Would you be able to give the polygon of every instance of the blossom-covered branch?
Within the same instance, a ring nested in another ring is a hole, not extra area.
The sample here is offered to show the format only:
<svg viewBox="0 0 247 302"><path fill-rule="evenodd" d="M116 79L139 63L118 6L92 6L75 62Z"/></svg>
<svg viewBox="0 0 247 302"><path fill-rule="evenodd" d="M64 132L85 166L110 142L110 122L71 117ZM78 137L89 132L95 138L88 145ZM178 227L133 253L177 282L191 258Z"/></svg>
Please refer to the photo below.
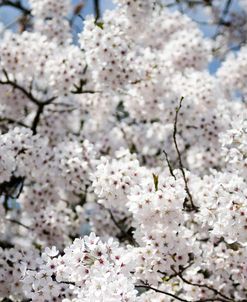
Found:
<svg viewBox="0 0 247 302"><path fill-rule="evenodd" d="M18 32L4 28L0 40L0 301L25 302L175 302L247 302L247 144L247 124L246 89L247 67L246 24L247 0L239 0L237 6L231 1L205 0L193 1L139 0L114 0L115 7L103 13L100 1L94 1L91 15L85 16L84 2L73 3L69 0L30 0L22 10L22 2L1 1L0 8L10 3L27 17L28 23ZM76 16L81 16L82 27L75 38Z"/></svg>

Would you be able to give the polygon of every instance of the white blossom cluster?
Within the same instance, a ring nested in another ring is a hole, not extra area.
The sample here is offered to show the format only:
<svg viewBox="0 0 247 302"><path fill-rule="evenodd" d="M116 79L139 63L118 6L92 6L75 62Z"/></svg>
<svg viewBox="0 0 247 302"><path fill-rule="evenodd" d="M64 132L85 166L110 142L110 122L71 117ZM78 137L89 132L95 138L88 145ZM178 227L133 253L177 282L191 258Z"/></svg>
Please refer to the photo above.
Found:
<svg viewBox="0 0 247 302"><path fill-rule="evenodd" d="M36 259L35 269L31 266L24 264L22 275L24 286L24 293L26 292L28 297L36 301L47 301L55 299L66 301L118 301L135 301L137 292L134 287L130 271L130 263L135 259L131 259L131 254L126 250L119 246L119 244L111 239L104 243L92 232L89 236L85 236L84 239L77 239L68 247L64 251L62 256L54 246L51 249L47 247L40 257Z"/></svg>
<svg viewBox="0 0 247 302"><path fill-rule="evenodd" d="M71 42L70 29L69 23L65 17L69 14L71 6L69 0L58 1L54 0L44 0L46 1L41 0L37 1L38 0L29 0L32 9L32 13L35 18L35 30L42 33L44 35L60 44L67 44Z"/></svg>
<svg viewBox="0 0 247 302"><path fill-rule="evenodd" d="M241 94L245 96L246 98L247 93L245 84L245 80L247 76L246 72L247 60L247 48L243 46L237 55L232 53L229 54L227 58L218 72L218 76L220 81L226 92L235 93Z"/></svg>
<svg viewBox="0 0 247 302"><path fill-rule="evenodd" d="M227 131L222 133L220 137L222 148L222 155L225 159L228 165L229 170L233 172L233 171L237 170L236 172L244 178L246 178L247 158L247 119L245 113L237 117L237 120L233 121L231 129L227 130Z"/></svg>
<svg viewBox="0 0 247 302"><path fill-rule="evenodd" d="M159 0L116 0L114 9L98 16L87 16L83 22L83 28L75 42L73 34L74 13L79 13L68 0L29 0L30 10L24 10L29 23L26 30L18 32L7 31L1 35L0 54L0 301L7 302L174 302L246 302L247 298L247 112L246 104L247 54L245 40L237 52L226 46L228 54L220 47L220 56L216 50L222 42L236 42L236 17L230 15L222 26L229 27L225 34L220 33L212 38L206 37L193 19L186 14L189 4L178 1L174 4ZM214 21L218 19L222 5L219 1L203 1L202 10ZM222 61L216 73L209 72L209 64L220 57ZM196 4L189 0L192 11ZM246 1L239 1L244 8Z"/></svg>

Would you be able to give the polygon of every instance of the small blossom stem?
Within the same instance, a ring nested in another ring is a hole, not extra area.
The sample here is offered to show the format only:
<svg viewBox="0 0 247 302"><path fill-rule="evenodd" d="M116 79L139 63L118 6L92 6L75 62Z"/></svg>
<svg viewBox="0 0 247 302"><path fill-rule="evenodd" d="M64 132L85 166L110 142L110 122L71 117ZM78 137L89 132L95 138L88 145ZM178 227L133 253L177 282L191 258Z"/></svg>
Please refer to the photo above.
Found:
<svg viewBox="0 0 247 302"><path fill-rule="evenodd" d="M173 176L173 177L176 181L176 177L174 173L173 174L173 169L167 153L164 149L163 152L165 155L166 161L168 165L168 166L171 176Z"/></svg>
<svg viewBox="0 0 247 302"><path fill-rule="evenodd" d="M108 211L112 220L116 226L121 232L124 237L125 238L132 244L135 246L137 246L138 245L132 236L125 231L125 230L115 218L111 210L109 208Z"/></svg>
<svg viewBox="0 0 247 302"><path fill-rule="evenodd" d="M14 219L8 219L6 220L12 223L16 224L25 228L29 230L32 229L28 226L27 226L19 221L18 221Z"/></svg>

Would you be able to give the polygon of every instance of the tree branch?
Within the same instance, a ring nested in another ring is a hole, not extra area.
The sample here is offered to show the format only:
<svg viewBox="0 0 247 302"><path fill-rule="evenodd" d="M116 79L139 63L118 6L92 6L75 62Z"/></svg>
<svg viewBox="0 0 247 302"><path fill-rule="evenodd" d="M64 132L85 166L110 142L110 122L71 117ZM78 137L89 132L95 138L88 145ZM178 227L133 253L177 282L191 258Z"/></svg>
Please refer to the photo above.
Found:
<svg viewBox="0 0 247 302"><path fill-rule="evenodd" d="M180 297L174 294L164 291L158 289L151 286L147 284L142 284L144 285L137 285L134 287L139 288L146 288L146 289L155 291L155 292L163 294L171 297L179 301L186 302L207 302L214 301L229 302L229 300L226 300L214 297L212 298L203 299L195 300L188 300ZM235 300L230 300L233 301Z"/></svg>
<svg viewBox="0 0 247 302"><path fill-rule="evenodd" d="M7 6L15 8L19 10L24 14L26 15L30 15L31 14L31 10L28 9L22 5L21 1L14 1L6 0L2 0L0 3L0 7Z"/></svg>
<svg viewBox="0 0 247 302"><path fill-rule="evenodd" d="M96 24L99 18L100 20L101 15L100 6L100 2L101 1L97 0L92 1L94 2L94 8L95 20Z"/></svg>
<svg viewBox="0 0 247 302"><path fill-rule="evenodd" d="M3 85L8 85L13 87L13 89L16 89L22 92L31 102L37 106L38 106L38 108L33 121L31 128L33 132L33 134L36 134L37 132L37 128L40 118L41 114L43 113L44 107L52 103L57 97L55 96L48 99L44 101L36 99L31 91L32 91L32 81L30 85L29 91L25 88L20 85L15 81L10 80L7 72L5 71L7 70L3 70L3 72L6 78L6 81L4 81L0 80L0 84Z"/></svg>
<svg viewBox="0 0 247 302"><path fill-rule="evenodd" d="M175 119L174 123L173 134L173 139L175 147L178 157L179 164L179 168L182 174L183 180L184 180L185 190L187 194L190 204L189 206L185 204L189 210L194 211L198 211L198 207L196 207L193 201L193 198L188 185L188 181L185 174L180 151L178 146L177 139L177 128L178 116L179 112L182 107L183 97L181 97L179 104L179 105L176 109Z"/></svg>
<svg viewBox="0 0 247 302"><path fill-rule="evenodd" d="M146 284L142 285L136 285L135 288L144 288L146 289L155 291L155 292L163 294L171 297L179 301L186 302L191 302L187 300L179 297L175 295L168 292L163 291L148 285L144 285Z"/></svg>
<svg viewBox="0 0 247 302"><path fill-rule="evenodd" d="M7 221L11 222L12 223L16 224L25 228L29 230L31 230L31 228L30 227L25 225L19 221L18 221L14 219L8 219L7 217Z"/></svg>
<svg viewBox="0 0 247 302"><path fill-rule="evenodd" d="M39 105L36 113L32 124L31 129L32 130L34 135L37 133L37 128L42 112L43 114L44 109L44 105Z"/></svg>
<svg viewBox="0 0 247 302"><path fill-rule="evenodd" d="M165 155L166 161L168 165L171 176L173 176L173 177L176 181L176 177L174 173L173 174L173 169L169 159L168 156L167 152L166 152L164 148L163 152Z"/></svg>
<svg viewBox="0 0 247 302"><path fill-rule="evenodd" d="M127 232L126 231L122 226L115 218L111 210L109 209L106 210L109 212L109 213L112 220L115 225L121 232L121 233L123 236L125 238L132 244L135 246L139 246L138 245L134 238Z"/></svg>
<svg viewBox="0 0 247 302"><path fill-rule="evenodd" d="M6 81L4 81L0 80L0 84L3 85L7 85L11 86L15 89L19 90L20 91L29 98L30 101L39 106L40 105L47 105L53 102L57 97L52 97L48 99L45 101L39 100L35 98L31 92L31 91L29 92L23 87L18 84L17 82L10 80L6 71L3 71L6 78Z"/></svg>
<svg viewBox="0 0 247 302"><path fill-rule="evenodd" d="M233 299L226 296L220 292L216 289L212 287L205 284L200 284L191 282L184 278L182 274L179 272L175 272L177 271L173 270L177 275L183 282L192 286L203 288L205 288L209 290L214 292L215 294L220 296L226 300L231 301L233 301Z"/></svg>
<svg viewBox="0 0 247 302"><path fill-rule="evenodd" d="M11 118L5 117L4 118L0 118L0 122L6 122L10 124L16 124L23 127L28 128L29 128L28 126L20 121L17 121Z"/></svg>

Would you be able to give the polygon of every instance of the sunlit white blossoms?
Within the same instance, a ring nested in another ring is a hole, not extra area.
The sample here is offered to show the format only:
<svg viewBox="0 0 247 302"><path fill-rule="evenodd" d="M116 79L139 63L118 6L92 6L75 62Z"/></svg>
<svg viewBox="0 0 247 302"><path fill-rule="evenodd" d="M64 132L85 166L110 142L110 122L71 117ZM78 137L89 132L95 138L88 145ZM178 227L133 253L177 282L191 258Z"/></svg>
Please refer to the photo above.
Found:
<svg viewBox="0 0 247 302"><path fill-rule="evenodd" d="M113 159L111 163L107 158L101 158L101 162L97 165L97 169L93 175L93 181L92 185L94 188L94 192L99 196L99 202L106 206L108 208L115 208L124 209L126 205L127 201L127 197L130 192L130 188L139 183L143 177L148 172L143 168L141 168L137 159L135 155L131 155L128 151L124 150L116 151L116 159Z"/></svg>
<svg viewBox="0 0 247 302"><path fill-rule="evenodd" d="M74 301L136 301L136 297L137 291L131 281L130 266L130 262L134 260L130 258L129 252L118 246L118 243L111 240L105 243L101 242L92 232L89 236L85 236L84 239L76 239L73 244L66 248L62 256L59 253L55 248L47 249L42 253L41 258L36 260L37 270L33 271L31 267L27 267L23 277L24 289L26 295L32 299L38 299L38 301L50 300L57 298L63 301L71 301L72 297Z"/></svg>
<svg viewBox="0 0 247 302"><path fill-rule="evenodd" d="M114 9L95 16L78 17L83 6L82 1L74 7L69 0L30 0L28 8L11 1L0 1L0 7L10 3L25 14L20 32L2 32L0 50L0 301L8 302L172 302L177 300L185 302L247 302L247 170L246 69L247 63L246 40L245 1L239 1L239 15L231 5L231 1L200 1L116 0ZM201 15L214 24L215 35L207 38L193 18L198 6ZM219 57L222 63L215 73L208 69ZM78 20L83 23L83 30L76 37L74 33ZM230 47L237 42L243 46L234 53Z"/></svg>
<svg viewBox="0 0 247 302"><path fill-rule="evenodd" d="M232 171L236 171L236 173L246 178L247 174L247 119L245 114L238 116L238 120L233 121L232 127L220 136L222 145L222 154L225 159L227 163L227 167Z"/></svg>

